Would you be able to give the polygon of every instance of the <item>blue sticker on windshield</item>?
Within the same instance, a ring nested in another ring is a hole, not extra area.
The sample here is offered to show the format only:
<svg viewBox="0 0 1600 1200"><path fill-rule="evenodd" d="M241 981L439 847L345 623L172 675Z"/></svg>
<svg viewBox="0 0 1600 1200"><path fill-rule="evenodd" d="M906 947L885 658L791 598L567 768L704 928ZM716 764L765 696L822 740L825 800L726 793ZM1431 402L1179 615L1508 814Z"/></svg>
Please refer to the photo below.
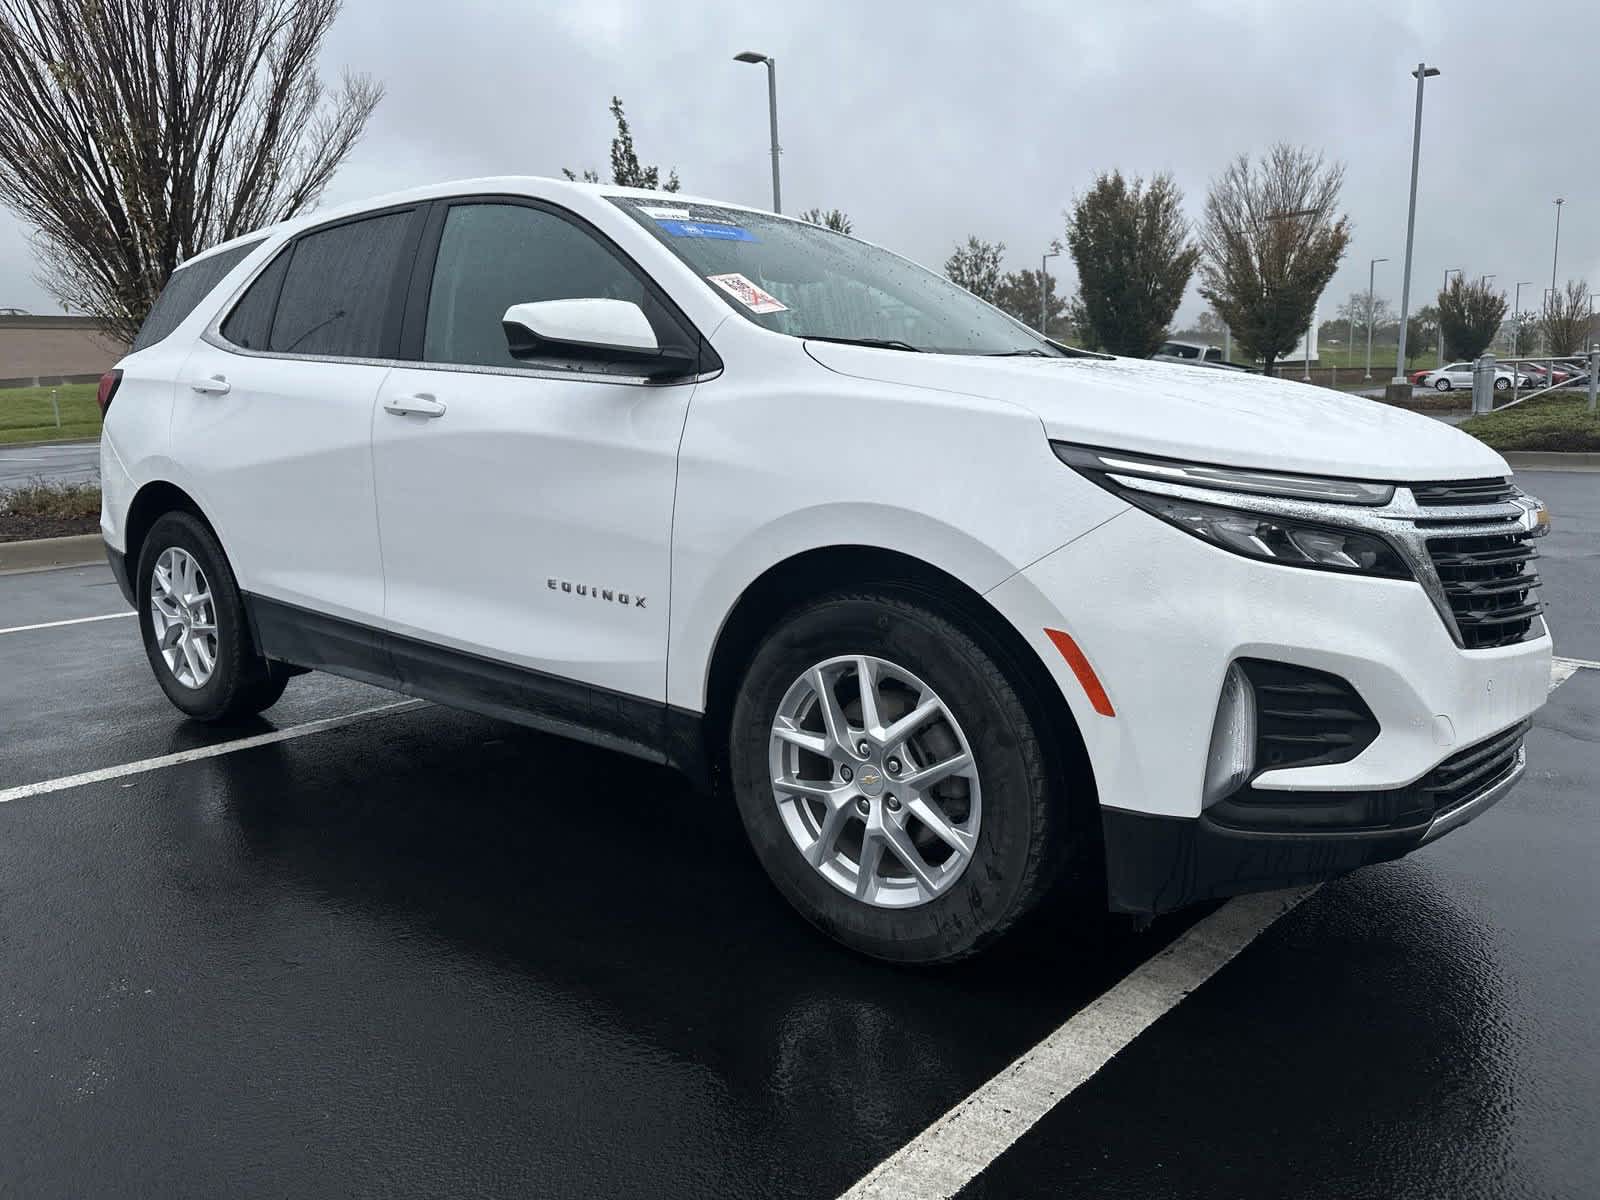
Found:
<svg viewBox="0 0 1600 1200"><path fill-rule="evenodd" d="M757 240L748 230L736 225L685 220L671 220L657 218L657 224L667 233L677 237L754 242Z"/></svg>

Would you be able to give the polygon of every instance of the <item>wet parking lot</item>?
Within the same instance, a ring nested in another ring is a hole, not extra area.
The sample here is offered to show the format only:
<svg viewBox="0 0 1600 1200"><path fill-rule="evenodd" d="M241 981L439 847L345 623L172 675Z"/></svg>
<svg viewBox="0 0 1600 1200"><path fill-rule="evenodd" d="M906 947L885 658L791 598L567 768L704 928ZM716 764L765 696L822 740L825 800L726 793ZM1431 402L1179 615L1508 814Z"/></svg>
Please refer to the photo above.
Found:
<svg viewBox="0 0 1600 1200"><path fill-rule="evenodd" d="M1589 1196L1600 1192L1600 882L1600 668L1600 588L1600 474L1525 474L1557 514L1543 563L1562 681L1530 734L1528 778L1488 815L1411 857L1323 886L1275 921L1292 897L1197 909L1139 932L1056 914L984 958L944 971L904 971L854 958L809 930L765 882L732 812L649 765L324 676L303 676L259 722L222 731L185 723L159 693L108 570L94 567L0 577L0 1193L23 1196L262 1195L838 1196L883 1164L859 1194L984 1196Z"/></svg>

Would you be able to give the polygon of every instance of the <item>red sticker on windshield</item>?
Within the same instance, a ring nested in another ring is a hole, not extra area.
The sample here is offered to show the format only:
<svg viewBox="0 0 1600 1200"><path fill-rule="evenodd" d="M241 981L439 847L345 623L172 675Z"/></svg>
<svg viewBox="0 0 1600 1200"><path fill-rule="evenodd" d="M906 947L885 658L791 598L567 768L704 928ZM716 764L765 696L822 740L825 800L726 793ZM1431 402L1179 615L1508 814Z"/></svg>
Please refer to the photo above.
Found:
<svg viewBox="0 0 1600 1200"><path fill-rule="evenodd" d="M707 276L708 280L739 301L753 312L759 314L787 311L787 306L739 273Z"/></svg>

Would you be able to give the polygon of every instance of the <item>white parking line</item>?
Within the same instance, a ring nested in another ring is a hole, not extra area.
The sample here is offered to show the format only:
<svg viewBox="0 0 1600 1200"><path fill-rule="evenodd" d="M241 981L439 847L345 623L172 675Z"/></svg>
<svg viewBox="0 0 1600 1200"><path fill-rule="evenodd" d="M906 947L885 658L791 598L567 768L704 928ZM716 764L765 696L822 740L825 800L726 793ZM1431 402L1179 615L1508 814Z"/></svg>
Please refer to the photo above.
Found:
<svg viewBox="0 0 1600 1200"><path fill-rule="evenodd" d="M1237 897L1198 923L1056 1029L1043 1040L948 1111L844 1193L840 1200L918 1200L955 1195L1050 1111L1141 1034L1219 970L1279 918L1315 892L1321 884L1302 889ZM1581 669L1600 669L1600 662L1556 658L1552 668L1551 692Z"/></svg>
<svg viewBox="0 0 1600 1200"><path fill-rule="evenodd" d="M0 630L0 635L63 627L127 617L132 617L136 615L132 610L116 613L4 628Z"/></svg>
<svg viewBox="0 0 1600 1200"><path fill-rule="evenodd" d="M842 1200L923 1200L954 1195L1055 1106L1237 954L1271 924L1318 889L1308 888L1244 896L1230 901L1138 967L945 1114L846 1192Z"/></svg>
<svg viewBox="0 0 1600 1200"><path fill-rule="evenodd" d="M0 790L0 804L202 760L219 757L241 751L286 741L423 706L427 701L410 699L243 738L40 782Z"/></svg>

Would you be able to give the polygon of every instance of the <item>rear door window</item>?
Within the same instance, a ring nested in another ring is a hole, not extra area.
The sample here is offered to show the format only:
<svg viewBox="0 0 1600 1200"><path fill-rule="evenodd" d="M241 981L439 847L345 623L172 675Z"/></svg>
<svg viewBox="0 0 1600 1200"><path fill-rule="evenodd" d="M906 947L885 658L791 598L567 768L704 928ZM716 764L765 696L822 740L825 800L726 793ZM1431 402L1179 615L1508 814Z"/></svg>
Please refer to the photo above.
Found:
<svg viewBox="0 0 1600 1200"><path fill-rule="evenodd" d="M131 347L133 351L142 350L159 342L171 334L213 290L220 281L265 239L256 239L179 267L174 271L156 302L152 307Z"/></svg>
<svg viewBox="0 0 1600 1200"><path fill-rule="evenodd" d="M309 233L296 240L291 251L276 304L266 348L273 352L315 356L366 358L392 358L398 336L394 301L413 211L406 211L376 216Z"/></svg>
<svg viewBox="0 0 1600 1200"><path fill-rule="evenodd" d="M222 325L220 332L227 341L244 349L263 350L269 349L274 314L292 253L292 249L286 249L254 280Z"/></svg>

